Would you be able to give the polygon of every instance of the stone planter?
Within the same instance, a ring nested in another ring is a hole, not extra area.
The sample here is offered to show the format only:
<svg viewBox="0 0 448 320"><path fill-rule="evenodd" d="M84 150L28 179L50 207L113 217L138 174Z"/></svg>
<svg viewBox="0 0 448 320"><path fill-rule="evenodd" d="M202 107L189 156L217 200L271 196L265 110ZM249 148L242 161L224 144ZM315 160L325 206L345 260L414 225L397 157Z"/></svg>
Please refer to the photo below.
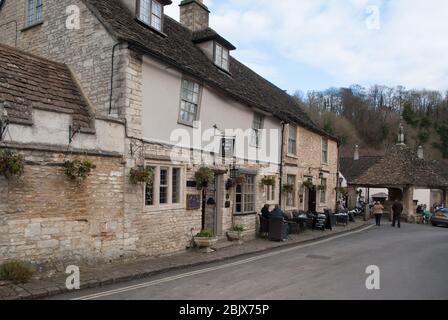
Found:
<svg viewBox="0 0 448 320"><path fill-rule="evenodd" d="M198 237L194 237L194 241L196 245L197 246L198 246L201 252L206 253L210 253L215 251L211 248L211 247L217 243L218 239L217 237L208 238Z"/></svg>
<svg viewBox="0 0 448 320"><path fill-rule="evenodd" d="M228 240L231 241L238 241L238 244L243 244L243 233L239 231L228 231L227 234Z"/></svg>

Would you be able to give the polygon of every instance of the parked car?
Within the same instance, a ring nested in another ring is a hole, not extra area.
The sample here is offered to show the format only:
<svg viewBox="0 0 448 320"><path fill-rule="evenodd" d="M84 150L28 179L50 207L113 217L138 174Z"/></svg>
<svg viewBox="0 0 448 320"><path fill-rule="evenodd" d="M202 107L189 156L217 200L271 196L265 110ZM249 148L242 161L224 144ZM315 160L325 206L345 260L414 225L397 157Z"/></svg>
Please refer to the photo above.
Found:
<svg viewBox="0 0 448 320"><path fill-rule="evenodd" d="M437 210L431 218L431 224L434 226L440 226L438 225L444 226L448 226L448 208L445 208Z"/></svg>

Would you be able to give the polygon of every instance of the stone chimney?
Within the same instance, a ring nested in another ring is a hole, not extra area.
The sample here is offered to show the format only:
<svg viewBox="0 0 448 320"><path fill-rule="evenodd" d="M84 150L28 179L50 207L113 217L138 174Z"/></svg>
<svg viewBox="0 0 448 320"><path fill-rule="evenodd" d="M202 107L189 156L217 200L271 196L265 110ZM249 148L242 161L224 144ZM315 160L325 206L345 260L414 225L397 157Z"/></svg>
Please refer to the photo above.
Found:
<svg viewBox="0 0 448 320"><path fill-rule="evenodd" d="M359 147L357 144L355 147L354 158L354 160L357 161L360 159L359 148Z"/></svg>
<svg viewBox="0 0 448 320"><path fill-rule="evenodd" d="M419 146L418 148L417 155L419 159L424 160L424 150L422 146Z"/></svg>
<svg viewBox="0 0 448 320"><path fill-rule="evenodd" d="M206 29L209 27L209 14L210 12L208 8L203 4L203 0L183 0L180 4L180 23L188 28L193 31L198 31Z"/></svg>

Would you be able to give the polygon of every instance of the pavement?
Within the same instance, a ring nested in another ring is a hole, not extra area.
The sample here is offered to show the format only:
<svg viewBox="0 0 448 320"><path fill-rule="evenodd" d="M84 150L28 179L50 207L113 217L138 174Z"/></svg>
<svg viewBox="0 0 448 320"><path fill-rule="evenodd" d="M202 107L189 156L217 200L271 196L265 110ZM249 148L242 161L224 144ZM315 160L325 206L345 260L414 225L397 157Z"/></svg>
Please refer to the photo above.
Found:
<svg viewBox="0 0 448 320"><path fill-rule="evenodd" d="M422 225L403 224L401 230L386 224L381 227L370 227L350 233L335 235L333 237L250 255L246 257L211 263L206 266L187 268L144 279L56 296L55 299L96 300L238 300L296 300L300 299L335 300L437 300L448 300L448 229ZM371 290L366 287L366 280L372 275L365 273L369 266L376 266L378 288Z"/></svg>
<svg viewBox="0 0 448 320"><path fill-rule="evenodd" d="M177 272L193 268L200 268L214 263L218 264L237 259L241 259L289 248L293 248L298 245L303 245L349 233L372 225L371 221L358 221L347 226L338 226L331 231L317 231L308 230L298 235L291 235L287 242L273 242L258 238L240 245L232 243L229 247L228 243L218 245L218 250L209 254L204 254L196 250L190 250L186 252L166 257L152 258L144 258L93 267L80 266L81 274L81 292L94 289L98 290L113 285L119 286L123 283L146 280L152 277L162 276L172 272ZM61 271L56 273L50 278L43 278L33 279L27 284L16 285L9 283L0 283L0 300L41 299L59 295L63 298L69 296L63 295L70 292L66 287L66 279L68 275ZM190 297L186 294L185 298Z"/></svg>

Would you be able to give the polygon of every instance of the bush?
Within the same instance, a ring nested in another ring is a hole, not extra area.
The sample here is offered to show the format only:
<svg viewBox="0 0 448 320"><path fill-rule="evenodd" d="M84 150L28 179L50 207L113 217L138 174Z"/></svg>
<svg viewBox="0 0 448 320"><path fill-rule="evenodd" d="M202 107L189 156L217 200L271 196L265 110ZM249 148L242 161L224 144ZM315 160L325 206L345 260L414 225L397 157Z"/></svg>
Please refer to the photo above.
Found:
<svg viewBox="0 0 448 320"><path fill-rule="evenodd" d="M235 225L232 229L232 231L239 232L243 232L245 231L245 227L242 225Z"/></svg>
<svg viewBox="0 0 448 320"><path fill-rule="evenodd" d="M91 171L91 170L96 168L96 167L92 161L88 160L74 160L72 161L66 161L64 165L65 169L65 173L70 179L75 180L81 181L87 178Z"/></svg>
<svg viewBox="0 0 448 320"><path fill-rule="evenodd" d="M33 274L33 270L29 267L23 263L19 261L9 261L0 265L0 280L7 281L11 281L16 284L28 282L31 278Z"/></svg>
<svg viewBox="0 0 448 320"><path fill-rule="evenodd" d="M24 160L23 156L13 151L9 150L0 150L0 175L4 175L6 178L10 178L12 176L19 176L23 173L24 169Z"/></svg>
<svg viewBox="0 0 448 320"><path fill-rule="evenodd" d="M214 236L212 231L206 230L202 230L201 232L197 233L195 237L202 238L212 238Z"/></svg>

